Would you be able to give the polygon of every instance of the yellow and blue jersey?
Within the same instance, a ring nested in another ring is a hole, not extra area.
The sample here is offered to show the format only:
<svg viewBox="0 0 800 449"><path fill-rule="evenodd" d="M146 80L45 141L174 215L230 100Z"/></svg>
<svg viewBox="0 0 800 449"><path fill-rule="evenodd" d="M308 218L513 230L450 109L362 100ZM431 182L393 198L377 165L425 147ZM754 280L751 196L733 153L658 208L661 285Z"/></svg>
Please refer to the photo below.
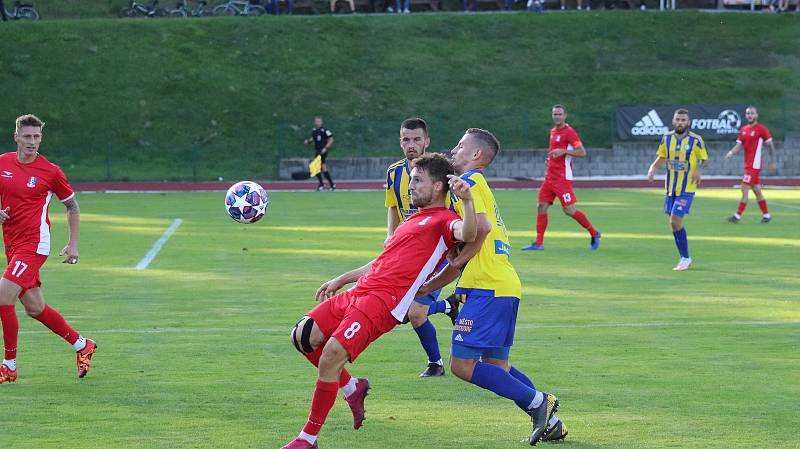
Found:
<svg viewBox="0 0 800 449"><path fill-rule="evenodd" d="M666 195L671 196L678 196L696 191L697 187L692 178L700 161L707 160L708 156L704 142L701 136L690 131L680 139L672 130L663 136L657 151L657 155L667 160L667 172L665 182Z"/></svg>
<svg viewBox="0 0 800 449"><path fill-rule="evenodd" d="M515 269L510 261L510 247L507 231L494 198L493 194L480 170L471 170L460 177L470 184L475 207L476 214L485 213L491 224L491 230L487 236L481 248L465 266L456 288L456 293L480 296L507 297L521 298L521 283ZM451 192L450 197L458 214L463 216L463 206L460 200L455 202L456 198Z"/></svg>
<svg viewBox="0 0 800 449"><path fill-rule="evenodd" d="M400 221L402 222L419 210L416 207L412 202L411 196L409 191L411 164L407 159L402 159L390 165L387 169L387 174L385 204L386 208L396 207ZM450 195L446 198L445 207L455 211Z"/></svg>

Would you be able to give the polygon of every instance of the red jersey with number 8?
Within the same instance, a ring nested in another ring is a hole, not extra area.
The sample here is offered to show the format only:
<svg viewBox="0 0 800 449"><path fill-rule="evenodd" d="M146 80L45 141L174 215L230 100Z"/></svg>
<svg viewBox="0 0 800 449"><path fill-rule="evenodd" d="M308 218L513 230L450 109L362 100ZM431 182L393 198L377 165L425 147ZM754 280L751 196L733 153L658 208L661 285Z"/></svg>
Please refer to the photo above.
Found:
<svg viewBox="0 0 800 449"><path fill-rule="evenodd" d="M47 256L50 252L51 237L48 210L53 194L62 202L74 197L74 192L62 170L39 153L31 163L25 164L19 162L16 151L0 155L0 209L9 208L10 219L3 224L3 237L7 255L22 251L35 253Z"/></svg>

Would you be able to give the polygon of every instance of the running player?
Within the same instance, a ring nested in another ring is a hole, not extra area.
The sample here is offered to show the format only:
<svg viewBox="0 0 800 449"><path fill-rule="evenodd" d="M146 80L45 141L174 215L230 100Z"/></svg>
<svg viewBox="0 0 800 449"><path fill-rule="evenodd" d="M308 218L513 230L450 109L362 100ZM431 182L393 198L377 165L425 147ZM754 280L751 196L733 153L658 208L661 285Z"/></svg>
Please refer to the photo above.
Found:
<svg viewBox="0 0 800 449"><path fill-rule="evenodd" d="M478 235L475 242L466 244L457 256L449 258L449 265L423 286L418 294L441 288L458 278L456 293L466 299L453 329L450 367L453 374L465 381L491 391L498 395L512 400L529 416L533 423L529 443L534 446L541 440L556 440L566 438L567 430L554 414L559 404L554 395L538 391L529 377L509 363L509 355L513 341L518 307L522 292L520 280L509 259L510 247L507 232L493 195L481 171L492 162L499 151L499 143L493 134L483 129L469 128L451 153L456 171L471 187L475 211L478 218ZM461 211L461 203L456 203L456 209Z"/></svg>
<svg viewBox="0 0 800 449"><path fill-rule="evenodd" d="M0 155L0 198L2 202L0 217L8 265L0 281L0 320L2 324L5 354L0 370L0 383L15 381L17 377L16 362L18 327L15 305L17 298L23 303L26 313L40 322L72 345L76 352L78 378L85 377L91 365L91 359L97 347L94 341L84 338L67 323L61 314L45 303L41 290L40 269L47 259L50 252L51 240L48 210L53 193L66 206L69 231L69 242L60 253L64 263L75 264L79 261L78 251L79 207L72 189L62 170L39 153L44 123L34 115L24 115L17 118L14 137L17 144L17 151Z"/></svg>
<svg viewBox="0 0 800 449"><path fill-rule="evenodd" d="M310 311L295 327L291 334L291 339L300 352L317 367L319 375L313 395L309 417L299 436L282 449L302 449L317 448L317 436L335 401L338 387L342 389L354 415L354 428L358 429L364 420L364 399L369 389L368 379L354 380L344 368L346 361L353 362L368 345L403 321L419 288L444 258L448 250L460 242L470 242L475 239L477 225L471 192L467 183L455 176L452 164L439 153L417 158L412 169L410 190L413 202L419 211L400 224L379 256L366 265L343 274L325 283L317 290L316 297L323 302ZM463 200L464 207L463 221L458 215L444 207L449 184L450 190ZM357 281L354 287L341 293L335 293L345 285Z"/></svg>
<svg viewBox="0 0 800 449"><path fill-rule="evenodd" d="M418 211L412 201L409 189L412 161L425 153L430 143L426 122L420 118L409 118L402 122L400 129L400 145L406 157L390 165L387 170L387 184L385 202L387 209L387 243L400 223ZM431 313L446 313L453 321L457 315L459 304L453 295L446 300L436 301L441 291L436 291L420 298L416 298L409 308L408 318L419 338L420 342L428 357L427 368L419 375L423 378L441 376L445 374L438 343L436 328L428 318ZM446 200L446 205L451 206L449 195Z"/></svg>
<svg viewBox="0 0 800 449"><path fill-rule="evenodd" d="M771 135L767 127L758 122L758 110L753 106L749 106L744 113L748 124L741 128L735 146L726 154L725 159L729 160L744 148L745 169L741 187L742 195L736 213L727 219L732 223L738 223L748 203L749 190L753 190L762 213L761 223L769 223L772 218L768 210L766 199L763 195L760 180L760 173L762 165L762 150L764 143L768 145L769 160L768 167L771 175L777 171L774 159L775 146Z"/></svg>
<svg viewBox="0 0 800 449"><path fill-rule="evenodd" d="M536 240L530 245L520 248L524 250L544 250L544 236L548 223L548 209L553 203L555 198L559 199L564 213L572 218L588 231L590 235L590 250L597 250L601 239L601 233L594 228L584 213L576 208L577 199L572 186L572 157L582 158L586 156L586 152L576 131L566 121L567 115L564 105L557 104L552 107L552 118L555 126L550 131L549 151L545 179L539 190L538 203L538 211L536 229Z"/></svg>
<svg viewBox="0 0 800 449"><path fill-rule="evenodd" d="M702 172L707 162L707 152L702 136L689 131L690 119L688 109L676 109L673 118L673 130L666 133L662 138L657 151L657 157L651 165L648 171L648 179L653 182L655 173L660 166L667 162L667 174L665 180L666 196L664 206L664 213L670 216L670 221L677 249L680 255L679 263L672 270L681 271L688 270L692 262L689 252L687 235L683 222L684 216L688 214L696 191L701 181Z"/></svg>

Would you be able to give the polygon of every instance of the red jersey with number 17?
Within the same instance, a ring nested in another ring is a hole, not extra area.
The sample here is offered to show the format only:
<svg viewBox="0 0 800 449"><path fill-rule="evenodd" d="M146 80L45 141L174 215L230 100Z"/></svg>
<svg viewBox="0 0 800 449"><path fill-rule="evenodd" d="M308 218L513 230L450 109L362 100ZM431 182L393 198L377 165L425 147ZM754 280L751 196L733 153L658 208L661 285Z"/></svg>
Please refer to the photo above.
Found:
<svg viewBox="0 0 800 449"><path fill-rule="evenodd" d="M359 279L353 290L356 297L368 294L380 298L387 310L399 321L403 321L410 305L420 287L434 272L446 255L448 250L458 243L453 234L453 227L461 218L455 213L445 208L431 208L421 210L411 216L399 226L380 255L376 258L368 272ZM360 298L356 300L356 308L370 307L370 304L358 304Z"/></svg>
<svg viewBox="0 0 800 449"><path fill-rule="evenodd" d="M568 155L563 155L555 158L549 155L556 150L565 150L574 148L582 144L577 133L570 125L566 124L561 128L553 127L550 132L549 152L547 162L547 169L545 181L549 182L570 181L573 179L572 166L572 157Z"/></svg>
<svg viewBox="0 0 800 449"><path fill-rule="evenodd" d="M74 197L74 192L62 170L56 165L50 162L40 154L30 163L26 164L19 162L16 151L0 155L0 208L9 208L8 214L12 217L2 225L4 242L7 255L22 251L28 251L43 255L50 255L50 223L48 215L48 208L54 193L62 202Z"/></svg>
<svg viewBox="0 0 800 449"><path fill-rule="evenodd" d="M767 127L759 123L742 127L736 140L744 147L745 169L761 169L762 163L762 150L763 144L771 140L772 137Z"/></svg>

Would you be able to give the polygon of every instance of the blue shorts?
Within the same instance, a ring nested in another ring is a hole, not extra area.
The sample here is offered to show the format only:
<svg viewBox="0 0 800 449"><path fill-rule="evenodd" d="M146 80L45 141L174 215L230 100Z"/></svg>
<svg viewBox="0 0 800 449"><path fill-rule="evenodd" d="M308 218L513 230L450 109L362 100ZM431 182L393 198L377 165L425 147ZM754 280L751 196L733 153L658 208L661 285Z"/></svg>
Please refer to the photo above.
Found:
<svg viewBox="0 0 800 449"><path fill-rule="evenodd" d="M676 196L667 195L665 199L664 208L664 213L668 215L673 215L681 217L689 214L691 205L695 194L693 191L688 193L684 193Z"/></svg>
<svg viewBox="0 0 800 449"><path fill-rule="evenodd" d="M433 302L437 300L441 292L441 289L434 291L425 296L419 298L415 298L414 301L418 303L426 306L430 306ZM434 276L443 270L447 264L447 260L444 260L435 271Z"/></svg>
<svg viewBox="0 0 800 449"><path fill-rule="evenodd" d="M510 348L513 344L514 335L519 302L519 298L511 297L495 297L492 290L456 288L456 294L466 294L466 300L457 317L452 336L452 355L461 358L471 358L488 357L502 359L507 359Z"/></svg>

